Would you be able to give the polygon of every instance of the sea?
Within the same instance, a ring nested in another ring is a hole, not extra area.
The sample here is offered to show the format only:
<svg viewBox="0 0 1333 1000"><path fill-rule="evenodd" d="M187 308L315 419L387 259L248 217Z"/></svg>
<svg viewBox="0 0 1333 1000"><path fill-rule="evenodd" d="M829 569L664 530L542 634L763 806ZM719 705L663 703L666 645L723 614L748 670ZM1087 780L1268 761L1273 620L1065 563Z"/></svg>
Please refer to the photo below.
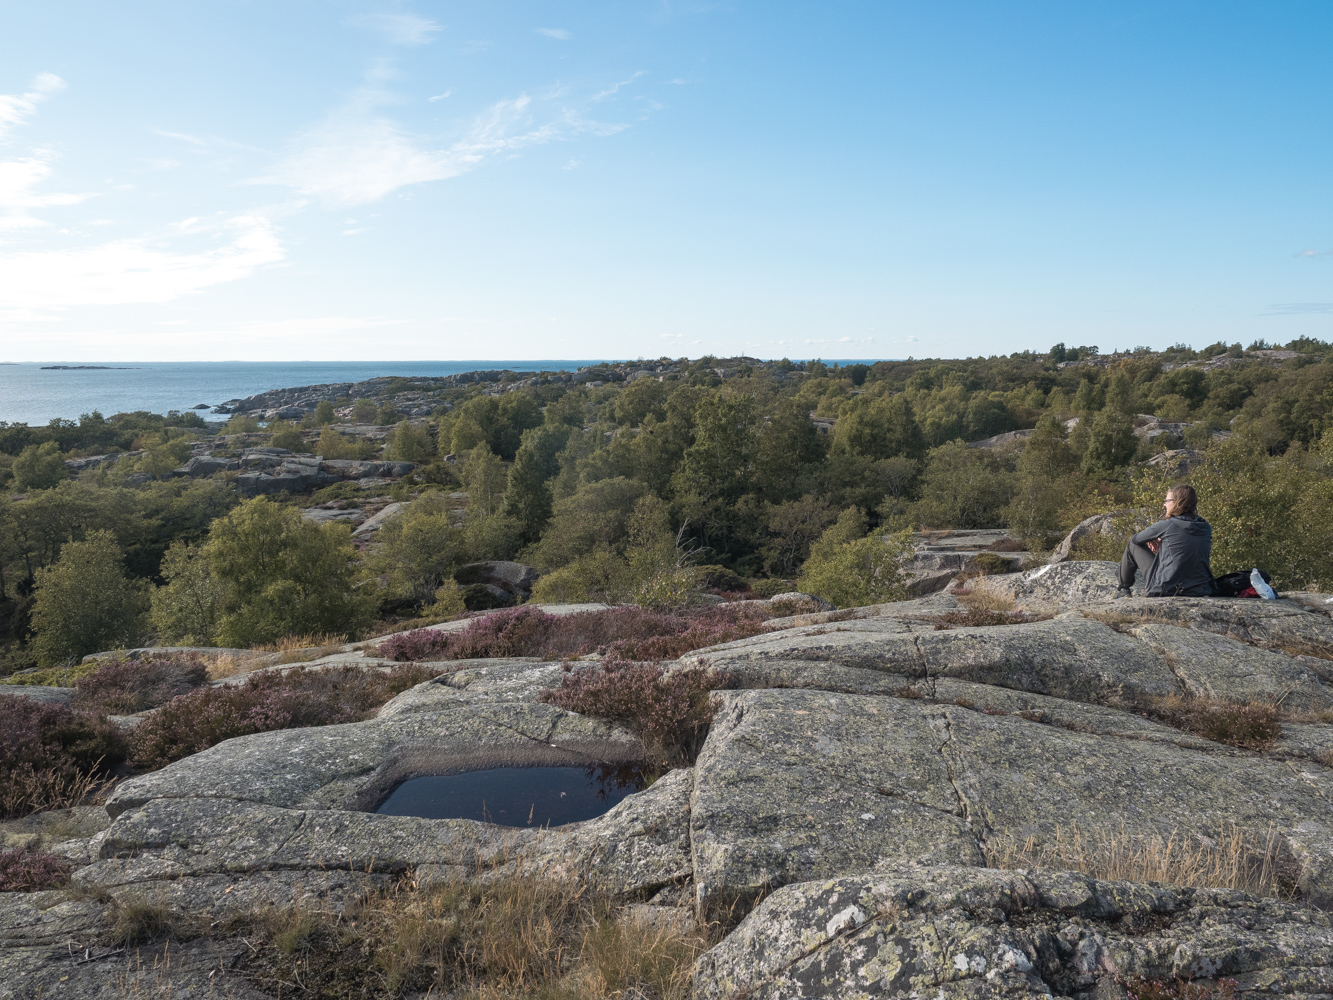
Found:
<svg viewBox="0 0 1333 1000"><path fill-rule="evenodd" d="M61 362L65 365L96 365L100 367L54 369L51 363L0 364L0 421L33 425L48 423L53 418L77 419L81 414L98 411L106 417L118 412L187 410L201 403L213 406L273 389L339 382L354 382L382 376L441 376L474 370L571 371L607 359L518 361L490 360L446 361L282 362ZM197 411L207 419L208 411Z"/></svg>
<svg viewBox="0 0 1333 1000"><path fill-rule="evenodd" d="M569 371L614 359L585 359L581 360L531 360L276 362L65 362L0 363L0 422L42 425L55 418L73 419L96 410L106 417L119 412L189 410L202 403L211 408L229 400L242 398L269 390L339 382L355 382L382 376L441 376L470 371L507 369L518 372ZM830 364L870 363L875 359L824 359ZM207 420L210 412L198 410Z"/></svg>

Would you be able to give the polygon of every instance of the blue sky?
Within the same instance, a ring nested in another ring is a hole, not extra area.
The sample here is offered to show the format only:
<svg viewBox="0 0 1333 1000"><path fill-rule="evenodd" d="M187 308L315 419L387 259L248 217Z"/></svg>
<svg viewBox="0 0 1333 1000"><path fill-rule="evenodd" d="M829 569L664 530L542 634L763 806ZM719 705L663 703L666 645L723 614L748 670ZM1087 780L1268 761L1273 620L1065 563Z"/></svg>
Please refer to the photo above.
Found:
<svg viewBox="0 0 1333 1000"><path fill-rule="evenodd" d="M764 357L966 356L1069 343L1113 348L1333 335L1332 8L1326 2L926 3L453 2L380 3L255 0L0 3L0 360L282 360L615 357L749 353Z"/></svg>

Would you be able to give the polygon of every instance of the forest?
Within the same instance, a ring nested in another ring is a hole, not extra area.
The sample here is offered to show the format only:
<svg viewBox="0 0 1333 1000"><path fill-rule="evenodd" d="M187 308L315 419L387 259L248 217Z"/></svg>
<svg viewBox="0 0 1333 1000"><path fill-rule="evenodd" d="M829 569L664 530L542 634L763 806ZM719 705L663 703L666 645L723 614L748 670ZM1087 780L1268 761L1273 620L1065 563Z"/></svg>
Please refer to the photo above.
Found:
<svg viewBox="0 0 1333 1000"><path fill-rule="evenodd" d="M69 665L89 652L149 643L251 647L299 637L375 635L464 613L470 597L453 576L460 566L484 560L515 560L540 570L532 600L681 605L707 590L730 599L801 589L844 606L900 597L900 570L918 531L1004 527L1038 560L1077 522L1102 511L1154 511L1167 484L1190 481L1215 529L1214 572L1263 564L1281 588L1320 589L1333 581L1333 345L1306 337L1281 346L1256 343L1101 355L1095 345L981 358L838 365L712 358L667 360L593 369L576 382L557 373L432 389L399 379L378 400L331 398L295 421L235 415L223 425L191 413L88 415L43 426L0 425L0 672ZM311 491L242 498L234 470L193 478L177 471L193 455L236 456L261 445L329 459L391 459L415 464L411 474L383 487L376 499L404 504L368 544L354 540L347 525L302 517L315 506L354 508L372 499L358 482L341 482ZM392 401L403 394L430 400L431 415L408 418ZM1123 541L1113 537L1084 548L1084 558L1114 558Z"/></svg>

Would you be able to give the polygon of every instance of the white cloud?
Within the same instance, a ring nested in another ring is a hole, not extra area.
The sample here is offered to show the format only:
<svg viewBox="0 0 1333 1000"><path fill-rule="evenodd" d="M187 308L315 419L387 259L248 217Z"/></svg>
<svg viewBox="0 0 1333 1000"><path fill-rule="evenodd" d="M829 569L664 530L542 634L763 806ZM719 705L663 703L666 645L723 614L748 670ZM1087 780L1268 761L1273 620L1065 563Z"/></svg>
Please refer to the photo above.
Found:
<svg viewBox="0 0 1333 1000"><path fill-rule="evenodd" d="M8 321L78 306L165 302L203 290L208 287L250 276L257 268L281 261L286 254L268 219L258 215L241 215L228 220L221 229L230 235L229 243L211 250L186 252L154 246L148 238L128 239L80 249L20 252L0 255L0 269L7 277L0 289L0 311Z"/></svg>
<svg viewBox="0 0 1333 1000"><path fill-rule="evenodd" d="M84 200L90 195L65 193L38 194L37 188L50 177L55 156L53 149L35 148L14 159L0 160L0 231L45 226L45 222L30 213L34 209L70 205ZM43 72L34 80L28 91L18 95L0 95L0 139L6 138L12 129L29 121L41 101L65 88L64 81L53 74Z"/></svg>
<svg viewBox="0 0 1333 1000"><path fill-rule="evenodd" d="M590 100L594 102L599 102L608 98L614 95L623 87L644 75L645 71L637 71L626 79L615 83L608 88L594 95Z"/></svg>
<svg viewBox="0 0 1333 1000"><path fill-rule="evenodd" d="M395 45L413 46L427 44L434 40L433 36L442 30L442 26L432 20L411 14L383 13L356 18L356 23L375 31Z"/></svg>
<svg viewBox="0 0 1333 1000"><path fill-rule="evenodd" d="M26 92L18 95L0 94L0 139L4 138L10 129L25 122L35 113L36 105L50 96L64 89L66 85L62 79L54 74L44 72L35 77Z"/></svg>
<svg viewBox="0 0 1333 1000"><path fill-rule="evenodd" d="M569 40L572 36L568 30L556 28L537 28L536 32L547 37L558 40Z"/></svg>
<svg viewBox="0 0 1333 1000"><path fill-rule="evenodd" d="M38 194L36 188L51 175L54 153L49 150L34 150L29 156L11 160L0 160L0 231L45 226L45 222L29 213L33 209L76 204L86 199L90 195L65 193Z"/></svg>
<svg viewBox="0 0 1333 1000"><path fill-rule="evenodd" d="M366 91L321 124L298 136L291 150L271 172L248 183L279 184L332 205L357 205L376 201L405 186L455 177L498 155L582 134L610 135L626 126L589 122L566 108L538 117L545 104L524 96L498 102L475 120L465 136L446 148L435 149L391 120L372 113L382 94Z"/></svg>
<svg viewBox="0 0 1333 1000"><path fill-rule="evenodd" d="M447 91L441 94L429 97L427 100L432 103L446 99L451 96L451 91Z"/></svg>

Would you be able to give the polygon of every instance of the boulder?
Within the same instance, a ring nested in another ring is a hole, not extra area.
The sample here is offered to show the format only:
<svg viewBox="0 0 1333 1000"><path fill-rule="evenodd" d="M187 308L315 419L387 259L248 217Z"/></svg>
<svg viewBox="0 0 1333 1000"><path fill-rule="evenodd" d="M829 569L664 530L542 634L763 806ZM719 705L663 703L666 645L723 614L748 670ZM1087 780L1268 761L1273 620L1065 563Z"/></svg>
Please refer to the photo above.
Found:
<svg viewBox="0 0 1333 1000"><path fill-rule="evenodd" d="M238 471L241 467L241 460L216 457L205 455L201 455L193 457L182 466L172 471L175 477L199 477L212 475L219 472L230 471Z"/></svg>
<svg viewBox="0 0 1333 1000"><path fill-rule="evenodd" d="M464 564L454 572L454 580L463 586L479 584L497 588L519 603L527 600L540 574L534 567L511 561L496 560Z"/></svg>
<svg viewBox="0 0 1333 1000"><path fill-rule="evenodd" d="M1118 563L1098 560L1074 560L1054 563L1026 572L977 578L967 582L967 587L972 592L1014 601L1018 606L1037 607L1073 607L1112 600L1118 588ZM1141 593L1142 581L1137 585Z"/></svg>
<svg viewBox="0 0 1333 1000"><path fill-rule="evenodd" d="M1068 561L1073 558L1072 553L1073 546L1081 540L1095 535L1106 536L1114 534L1114 520L1129 513L1122 511L1098 514L1085 519L1073 528L1058 545L1048 560L1052 564Z"/></svg>
<svg viewBox="0 0 1333 1000"><path fill-rule="evenodd" d="M1187 448L1166 450L1153 456L1145 463L1151 467L1166 469L1177 475L1184 475L1203 461L1204 454L1198 450Z"/></svg>
<svg viewBox="0 0 1333 1000"><path fill-rule="evenodd" d="M834 607L832 603L815 595L802 592L786 592L772 596L769 600L770 606L780 606L785 610L790 607L790 614L833 611Z"/></svg>

